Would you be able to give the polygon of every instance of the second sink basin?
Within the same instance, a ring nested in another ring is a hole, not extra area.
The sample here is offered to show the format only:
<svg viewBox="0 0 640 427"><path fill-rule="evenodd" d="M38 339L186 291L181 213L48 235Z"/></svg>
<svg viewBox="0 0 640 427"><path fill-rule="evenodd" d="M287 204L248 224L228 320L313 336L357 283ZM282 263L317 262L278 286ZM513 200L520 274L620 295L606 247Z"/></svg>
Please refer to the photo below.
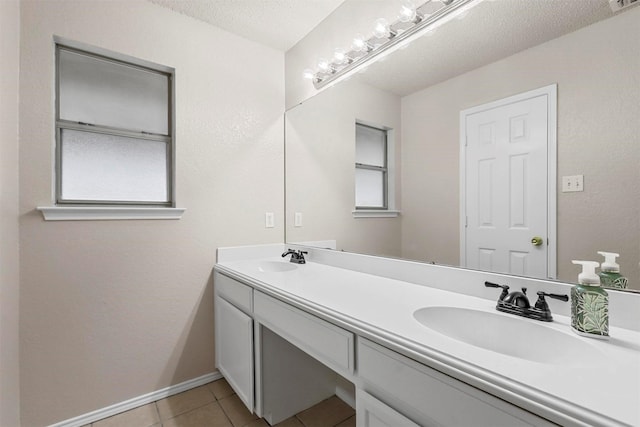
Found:
<svg viewBox="0 0 640 427"><path fill-rule="evenodd" d="M565 333L533 320L477 310L455 307L436 306L422 308L414 312L414 318L425 327L453 339L478 347L506 355L540 363L565 364L588 363L597 361L601 356L600 351L569 331Z"/></svg>
<svg viewBox="0 0 640 427"><path fill-rule="evenodd" d="M298 266L291 263L286 262L270 261L263 261L258 265L258 270L262 272L283 272L295 270Z"/></svg>

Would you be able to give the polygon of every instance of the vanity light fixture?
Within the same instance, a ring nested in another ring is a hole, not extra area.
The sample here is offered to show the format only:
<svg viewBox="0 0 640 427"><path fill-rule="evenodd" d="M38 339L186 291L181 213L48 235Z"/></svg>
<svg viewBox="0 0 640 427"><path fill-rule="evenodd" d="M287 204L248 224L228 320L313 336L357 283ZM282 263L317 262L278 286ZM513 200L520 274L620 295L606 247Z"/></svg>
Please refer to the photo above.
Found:
<svg viewBox="0 0 640 427"><path fill-rule="evenodd" d="M320 58L317 65L319 70L324 73L329 73L334 71L334 69L329 61L323 58Z"/></svg>
<svg viewBox="0 0 640 427"><path fill-rule="evenodd" d="M398 18L399 21L405 23L415 22L418 17L415 5L412 0L404 0L401 5L400 12Z"/></svg>
<svg viewBox="0 0 640 427"><path fill-rule="evenodd" d="M373 48L374 47L369 44L367 39L363 35L358 33L354 38L352 44L352 50L355 52L365 52L365 53L373 49Z"/></svg>
<svg viewBox="0 0 640 427"><path fill-rule="evenodd" d="M415 6L414 0L403 0L401 4L398 19L391 24L384 18L377 19L374 24L373 34L368 38L359 33L353 39L350 52L339 48L335 50L332 60L319 59L316 71L307 68L303 73L304 77L312 81L316 89L322 88L333 82L353 74L362 68L363 64L375 58L389 53L416 38L432 30L459 15L464 15L474 6L483 0L423 0L419 7Z"/></svg>
<svg viewBox="0 0 640 427"><path fill-rule="evenodd" d="M342 65L348 63L350 59L347 54L345 50L340 48L338 48L334 50L333 62L338 65Z"/></svg>
<svg viewBox="0 0 640 427"><path fill-rule="evenodd" d="M373 35L379 39L384 38L388 39L397 35L397 32L391 29L389 22L384 18L380 18L375 21L374 26Z"/></svg>
<svg viewBox="0 0 640 427"><path fill-rule="evenodd" d="M311 69L305 69L303 72L303 77L310 80L314 78L315 76L315 72Z"/></svg>

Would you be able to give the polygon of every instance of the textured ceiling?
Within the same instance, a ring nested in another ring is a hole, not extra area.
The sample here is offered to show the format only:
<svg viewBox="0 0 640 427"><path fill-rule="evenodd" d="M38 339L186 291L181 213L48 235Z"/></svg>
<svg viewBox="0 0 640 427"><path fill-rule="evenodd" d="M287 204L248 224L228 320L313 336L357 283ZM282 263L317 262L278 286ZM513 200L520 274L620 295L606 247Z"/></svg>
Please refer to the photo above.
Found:
<svg viewBox="0 0 640 427"><path fill-rule="evenodd" d="M211 24L228 31L282 51L286 51L292 47L328 15L340 5L345 0L148 0L154 3Z"/></svg>
<svg viewBox="0 0 640 427"><path fill-rule="evenodd" d="M371 65L359 78L376 87L404 96L532 47L614 15L606 0L494 0L480 3L461 19L454 19L433 32L414 41L407 48L394 52L384 60Z"/></svg>

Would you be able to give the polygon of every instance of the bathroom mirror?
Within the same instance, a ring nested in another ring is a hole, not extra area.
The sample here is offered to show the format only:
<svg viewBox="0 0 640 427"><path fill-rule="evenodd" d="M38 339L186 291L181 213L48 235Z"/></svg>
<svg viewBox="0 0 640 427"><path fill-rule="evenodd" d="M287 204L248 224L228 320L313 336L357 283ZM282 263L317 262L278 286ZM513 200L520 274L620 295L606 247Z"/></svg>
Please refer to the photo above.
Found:
<svg viewBox="0 0 640 427"><path fill-rule="evenodd" d="M483 1L460 20L454 20L378 62L369 65L366 71L323 91L286 112L286 242L309 244L335 239L337 250L461 266L460 171L460 111L546 86L557 85L556 211L556 279L575 283L580 268L570 262L574 259L603 261L597 251L618 252L622 275L629 278L629 290L640 289L640 121L637 116L640 99L640 36L637 23L640 19L640 6L613 14L606 0L549 2ZM355 122L389 130L390 205L400 213L397 217L358 217L353 213L355 200ZM583 191L567 192L562 191L562 177L583 176Z"/></svg>

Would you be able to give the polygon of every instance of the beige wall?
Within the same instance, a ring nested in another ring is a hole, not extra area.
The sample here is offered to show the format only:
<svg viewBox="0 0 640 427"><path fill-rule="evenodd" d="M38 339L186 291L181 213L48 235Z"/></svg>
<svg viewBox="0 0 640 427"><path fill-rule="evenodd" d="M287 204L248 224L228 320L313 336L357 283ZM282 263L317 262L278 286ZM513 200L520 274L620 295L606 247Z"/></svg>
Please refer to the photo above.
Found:
<svg viewBox="0 0 640 427"><path fill-rule="evenodd" d="M400 218L354 218L352 214L355 204L355 122L393 129L395 171L394 176L400 178L399 163L401 142L400 125L400 98L396 96L353 81L334 89L330 89L319 94L286 113L286 152L287 242L303 242L323 240L337 240L337 248L355 252L398 257L401 250ZM303 213L303 227L294 227L294 212ZM401 184L396 182L397 193L395 199L396 208L399 207Z"/></svg>
<svg viewBox="0 0 640 427"><path fill-rule="evenodd" d="M145 1L23 1L22 5L20 129L20 242L21 272L20 313L22 422L26 426L41 426L64 420L214 371L213 302L211 274L217 246L283 242L283 164L284 54ZM175 221L93 221L45 222L35 208L51 204L54 136L53 85L53 35L82 42L176 68L177 205L187 209L183 219ZM275 212L276 228L264 229L264 212Z"/></svg>
<svg viewBox="0 0 640 427"><path fill-rule="evenodd" d="M430 259L447 264L457 265L459 260L459 112L470 107L551 84L558 83L558 176L584 174L585 191L580 193L562 193L558 183L558 274L562 280L576 280L579 270L570 263L572 259L602 260L597 250L620 252L621 271L640 289L640 220L640 123L638 119L638 103L640 99L640 7L627 12L408 96L402 99L403 165L403 258Z"/></svg>
<svg viewBox="0 0 640 427"><path fill-rule="evenodd" d="M9 427L20 425L19 350L19 296L18 237L18 101L20 17L19 2L15 0L0 1L0 57L2 61L0 72L0 317L0 425Z"/></svg>

